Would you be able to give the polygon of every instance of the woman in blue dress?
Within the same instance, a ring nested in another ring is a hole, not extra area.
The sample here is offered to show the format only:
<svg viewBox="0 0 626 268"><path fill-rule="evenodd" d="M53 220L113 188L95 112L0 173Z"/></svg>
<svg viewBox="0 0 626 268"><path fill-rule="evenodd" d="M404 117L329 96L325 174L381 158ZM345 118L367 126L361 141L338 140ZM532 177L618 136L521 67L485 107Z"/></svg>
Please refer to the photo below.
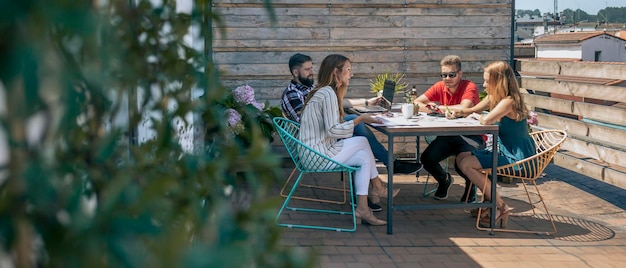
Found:
<svg viewBox="0 0 626 268"><path fill-rule="evenodd" d="M534 141L529 135L527 123L528 111L525 105L513 69L505 62L499 61L492 63L485 67L483 76L484 80L483 86L488 94L480 103L473 107L450 111L450 117L466 116L479 120L481 124L499 124L498 155L498 166L509 164L531 156L536 153ZM490 151L482 150L475 150L457 155L456 162L462 174L480 188L486 200L491 200L491 183L480 170L492 167L492 157ZM511 210L498 194L496 194L496 223L500 222L501 227L505 228L508 217ZM481 111L491 110L489 113L481 114ZM488 224L489 217L484 218Z"/></svg>

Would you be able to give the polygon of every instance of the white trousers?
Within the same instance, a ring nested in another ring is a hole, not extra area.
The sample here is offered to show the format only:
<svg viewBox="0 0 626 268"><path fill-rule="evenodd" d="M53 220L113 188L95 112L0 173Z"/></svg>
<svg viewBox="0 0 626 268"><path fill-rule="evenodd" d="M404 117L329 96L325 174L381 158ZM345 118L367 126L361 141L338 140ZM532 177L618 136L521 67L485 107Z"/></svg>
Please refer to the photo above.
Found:
<svg viewBox="0 0 626 268"><path fill-rule="evenodd" d="M361 168L356 171L354 176L356 195L368 195L368 189L370 181L378 176L375 159L370 147L369 143L365 137L359 136L348 138L343 140L343 146L341 151L335 156L332 159L338 162L351 166L358 166Z"/></svg>

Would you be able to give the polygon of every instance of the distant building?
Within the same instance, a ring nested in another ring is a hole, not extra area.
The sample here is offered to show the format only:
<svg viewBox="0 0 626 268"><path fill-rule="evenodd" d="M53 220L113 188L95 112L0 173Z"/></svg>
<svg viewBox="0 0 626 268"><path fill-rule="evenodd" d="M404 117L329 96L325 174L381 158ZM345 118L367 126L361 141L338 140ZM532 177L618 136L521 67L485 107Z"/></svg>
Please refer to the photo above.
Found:
<svg viewBox="0 0 626 268"><path fill-rule="evenodd" d="M620 31L616 31L614 35L621 38L626 39L626 30L618 30Z"/></svg>
<svg viewBox="0 0 626 268"><path fill-rule="evenodd" d="M535 47L533 42L516 42L514 45L514 56L516 59L525 58L534 58L535 56Z"/></svg>
<svg viewBox="0 0 626 268"><path fill-rule="evenodd" d="M558 17L556 21L552 15L552 14L547 13L542 16L531 16L527 15L521 16L516 16L515 27L516 41L531 38L535 36L543 34L552 30L555 26L562 25L562 24Z"/></svg>
<svg viewBox="0 0 626 268"><path fill-rule="evenodd" d="M626 38L617 36L601 31L593 32L582 32L560 33L545 35L535 38L535 58L569 59L585 61L610 62L626 62Z"/></svg>

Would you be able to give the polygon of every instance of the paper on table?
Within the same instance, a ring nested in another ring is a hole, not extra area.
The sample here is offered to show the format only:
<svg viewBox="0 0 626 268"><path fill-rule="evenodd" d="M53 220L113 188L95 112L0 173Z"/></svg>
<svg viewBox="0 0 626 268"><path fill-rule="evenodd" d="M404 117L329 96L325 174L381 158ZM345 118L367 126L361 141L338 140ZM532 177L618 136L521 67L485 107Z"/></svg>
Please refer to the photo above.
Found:
<svg viewBox="0 0 626 268"><path fill-rule="evenodd" d="M394 113L394 117L390 117L381 115L373 116L383 122L380 124L372 124L372 126L400 127L417 126L435 126L439 127L452 126L450 127L462 125L463 126L480 125L479 121L474 119L468 118L464 118L448 119L444 117L440 117L428 116L420 112L419 114L412 117L413 118L405 119L400 115Z"/></svg>
<svg viewBox="0 0 626 268"><path fill-rule="evenodd" d="M480 125L480 122L477 120L469 118L464 118L448 119L444 117L439 117L427 116L422 119L420 123L424 125L435 126L457 126L462 125L466 126L475 125Z"/></svg>
<svg viewBox="0 0 626 268"><path fill-rule="evenodd" d="M378 115L378 116L373 117L375 118L383 122L381 123L383 124L378 124L374 123L371 125L376 126L385 126L389 127L396 126L415 126L419 125L418 123L418 119L416 118L411 118L407 119L399 115L395 115L394 117L390 117Z"/></svg>

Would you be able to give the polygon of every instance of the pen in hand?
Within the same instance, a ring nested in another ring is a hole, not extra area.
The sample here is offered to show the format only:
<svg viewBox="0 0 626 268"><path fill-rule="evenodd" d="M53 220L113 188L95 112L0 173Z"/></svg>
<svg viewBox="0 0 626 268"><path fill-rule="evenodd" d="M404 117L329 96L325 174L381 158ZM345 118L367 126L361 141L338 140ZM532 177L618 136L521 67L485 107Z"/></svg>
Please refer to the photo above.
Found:
<svg viewBox="0 0 626 268"><path fill-rule="evenodd" d="M456 117L455 112L452 112L447 105L445 106L444 106L446 110L445 115L446 118L449 119L455 119Z"/></svg>

